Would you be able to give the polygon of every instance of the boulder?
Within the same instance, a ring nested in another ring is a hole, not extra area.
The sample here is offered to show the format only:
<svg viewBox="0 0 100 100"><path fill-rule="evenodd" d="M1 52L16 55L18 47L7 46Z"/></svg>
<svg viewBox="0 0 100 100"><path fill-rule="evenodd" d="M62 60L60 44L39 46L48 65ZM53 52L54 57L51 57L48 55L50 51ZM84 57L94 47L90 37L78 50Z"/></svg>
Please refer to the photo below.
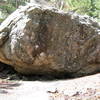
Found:
<svg viewBox="0 0 100 100"><path fill-rule="evenodd" d="M22 7L20 7L5 20L0 26L0 61L6 64L8 64L12 66L15 70L23 74L42 74L47 75L45 74L56 75L63 75L80 76L95 73L99 71L100 71L100 24L95 21L91 18L87 16L85 16L79 15L73 12L65 12L61 11L49 6L48 7L44 5L34 4L27 4L26 6Z"/></svg>

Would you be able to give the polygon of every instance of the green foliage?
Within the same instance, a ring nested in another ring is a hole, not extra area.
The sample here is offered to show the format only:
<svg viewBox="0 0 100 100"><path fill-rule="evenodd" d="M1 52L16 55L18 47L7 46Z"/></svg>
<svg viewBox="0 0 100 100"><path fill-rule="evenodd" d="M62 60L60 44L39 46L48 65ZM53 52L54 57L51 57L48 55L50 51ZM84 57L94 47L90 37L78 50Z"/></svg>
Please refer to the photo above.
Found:
<svg viewBox="0 0 100 100"><path fill-rule="evenodd" d="M6 4L8 5L1 5L0 8L2 12L5 12L9 14L13 12L13 11L17 9L11 4Z"/></svg>
<svg viewBox="0 0 100 100"><path fill-rule="evenodd" d="M59 7L57 8L67 11L72 10L80 14L85 14L98 19L100 22L100 0L45 0L51 2L57 6L55 7ZM2 12L0 16L0 22L1 22L10 14L15 10L17 9L19 5L25 5L25 2L29 2L29 0L0 0L0 11Z"/></svg>
<svg viewBox="0 0 100 100"><path fill-rule="evenodd" d="M66 10L73 10L81 14L86 14L92 17L100 19L100 0L65 0L67 3L69 7L70 8Z"/></svg>
<svg viewBox="0 0 100 100"><path fill-rule="evenodd" d="M23 0L0 0L0 23L10 14L17 9L19 5L25 5L25 2L27 1Z"/></svg>
<svg viewBox="0 0 100 100"><path fill-rule="evenodd" d="M0 18L0 23L5 19L1 18Z"/></svg>
<svg viewBox="0 0 100 100"><path fill-rule="evenodd" d="M17 9L11 4L7 4L5 5L0 5L0 9L1 13L0 18L0 23L10 14L15 10Z"/></svg>
<svg viewBox="0 0 100 100"><path fill-rule="evenodd" d="M54 3L55 2L57 3L55 3L57 8L58 6L60 10L61 7L60 6L64 7L61 9L67 11L71 10L80 14L85 14L90 16L94 18L98 18L99 21L100 19L100 0L50 0ZM65 3L60 3L63 1Z"/></svg>

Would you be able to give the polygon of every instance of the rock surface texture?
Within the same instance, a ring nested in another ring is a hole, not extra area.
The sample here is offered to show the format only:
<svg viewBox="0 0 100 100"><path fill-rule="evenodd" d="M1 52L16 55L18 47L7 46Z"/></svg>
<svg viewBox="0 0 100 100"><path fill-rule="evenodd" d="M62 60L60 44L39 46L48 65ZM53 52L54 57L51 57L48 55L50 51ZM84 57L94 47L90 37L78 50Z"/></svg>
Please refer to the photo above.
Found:
<svg viewBox="0 0 100 100"><path fill-rule="evenodd" d="M51 7L47 7L43 5L42 6L37 4L29 4L27 5L18 9L5 20L0 26L0 61L7 64L11 65L19 72L25 74L44 74L59 75L68 74L74 76L78 76L95 73L95 72L100 71L100 25L93 20L87 16L81 16L71 12L65 13L67 12L60 11L56 9Z"/></svg>

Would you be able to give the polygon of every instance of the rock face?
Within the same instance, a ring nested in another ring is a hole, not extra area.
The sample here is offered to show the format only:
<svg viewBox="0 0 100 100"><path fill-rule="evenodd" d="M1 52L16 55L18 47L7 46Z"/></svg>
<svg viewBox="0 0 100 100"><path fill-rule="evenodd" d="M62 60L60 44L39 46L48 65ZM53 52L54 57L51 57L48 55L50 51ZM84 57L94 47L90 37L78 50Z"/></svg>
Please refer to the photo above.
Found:
<svg viewBox="0 0 100 100"><path fill-rule="evenodd" d="M46 74L57 75L68 74L74 76L78 76L95 73L95 72L100 71L100 25L87 16L82 16L75 14L77 13L70 12L66 13L53 8L34 4L29 4L27 5L18 9L5 20L0 26L0 61L7 64L11 65L19 72L25 74Z"/></svg>

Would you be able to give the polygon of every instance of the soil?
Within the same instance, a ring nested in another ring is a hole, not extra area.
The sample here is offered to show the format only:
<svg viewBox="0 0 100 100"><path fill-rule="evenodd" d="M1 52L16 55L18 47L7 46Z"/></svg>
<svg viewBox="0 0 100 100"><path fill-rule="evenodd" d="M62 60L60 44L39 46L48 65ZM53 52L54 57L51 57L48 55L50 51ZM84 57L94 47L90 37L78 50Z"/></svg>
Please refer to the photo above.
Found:
<svg viewBox="0 0 100 100"><path fill-rule="evenodd" d="M0 100L33 100L34 97L34 100L100 100L100 74L97 74L73 79L73 78L70 79L63 77L63 79L60 79L57 77L37 75L26 76L18 73L10 66L6 65L2 63L0 65Z"/></svg>

